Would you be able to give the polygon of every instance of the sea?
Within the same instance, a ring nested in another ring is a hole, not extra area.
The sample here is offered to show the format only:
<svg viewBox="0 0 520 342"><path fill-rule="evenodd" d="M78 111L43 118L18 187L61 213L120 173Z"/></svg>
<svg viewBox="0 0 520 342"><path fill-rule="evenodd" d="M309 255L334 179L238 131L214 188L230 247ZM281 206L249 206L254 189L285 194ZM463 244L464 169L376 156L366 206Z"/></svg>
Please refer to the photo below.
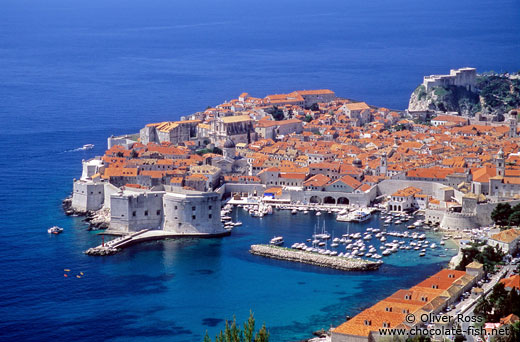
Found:
<svg viewBox="0 0 520 342"><path fill-rule="evenodd" d="M0 341L201 341L206 330L213 337L234 315L240 323L253 311L258 325L265 323L273 341L295 341L310 337L312 331L336 325L398 289L411 286L444 267L454 250L429 252L422 259L412 252L400 252L384 259L384 265L376 272L345 272L257 257L247 253L250 244L268 242L274 235L284 235L287 244L306 241L318 220L317 216L280 212L258 219L237 208L231 215L245 223L228 238L201 240L190 239L145 243L109 257L88 257L82 251L100 243L100 236L88 230L81 217L66 217L61 209L61 201L71 193L73 179L81 176L81 161L104 153L107 136L136 132L147 123L174 119L237 97L242 91L256 97L302 89L331 88L339 96L393 109L406 109L410 94L426 74L448 73L450 68L470 66L482 71L518 71L520 67L520 2L513 0L412 1L408 0L265 0L261 1L97 0L0 0L0 154ZM363 224L347 226L325 213L319 222L336 235L382 225L377 215ZM45 231L54 224L66 228L61 235L51 236ZM85 144L95 144L92 150L77 150ZM430 241L438 241L439 236L428 231Z"/></svg>

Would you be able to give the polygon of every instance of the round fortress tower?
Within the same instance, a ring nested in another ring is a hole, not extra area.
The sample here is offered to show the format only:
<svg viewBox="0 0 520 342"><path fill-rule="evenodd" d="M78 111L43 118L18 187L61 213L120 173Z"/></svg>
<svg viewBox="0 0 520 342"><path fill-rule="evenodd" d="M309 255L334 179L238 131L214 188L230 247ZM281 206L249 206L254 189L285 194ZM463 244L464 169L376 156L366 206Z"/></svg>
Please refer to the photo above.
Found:
<svg viewBox="0 0 520 342"><path fill-rule="evenodd" d="M164 195L163 200L164 213L163 230L183 234L206 234L210 235L217 234L221 234L225 231L220 221L221 202L217 193L208 193L186 190L184 189L178 192L168 192Z"/></svg>

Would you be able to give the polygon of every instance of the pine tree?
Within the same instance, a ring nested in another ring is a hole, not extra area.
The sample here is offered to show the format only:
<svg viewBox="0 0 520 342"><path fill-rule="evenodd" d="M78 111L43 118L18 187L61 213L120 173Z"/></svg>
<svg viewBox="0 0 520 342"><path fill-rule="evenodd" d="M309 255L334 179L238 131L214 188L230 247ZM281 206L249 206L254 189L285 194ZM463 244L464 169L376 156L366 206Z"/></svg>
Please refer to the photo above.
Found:
<svg viewBox="0 0 520 342"><path fill-rule="evenodd" d="M234 315L233 317L233 321L230 329L231 341L234 342L241 342L239 339L240 331L237 327L236 321L236 317Z"/></svg>
<svg viewBox="0 0 520 342"><path fill-rule="evenodd" d="M253 313L250 310L250 314L248 319L246 323L244 323L244 330L243 328L244 334L244 338L245 342L253 342L253 338L255 326L255 321Z"/></svg>
<svg viewBox="0 0 520 342"><path fill-rule="evenodd" d="M224 336L225 338L225 342L232 342L231 334L231 330L229 324L229 323L226 319L225 326Z"/></svg>
<svg viewBox="0 0 520 342"><path fill-rule="evenodd" d="M268 342L269 340L269 333L266 328L265 323L261 326L263 327L257 332L254 342Z"/></svg>
<svg viewBox="0 0 520 342"><path fill-rule="evenodd" d="M206 331L203 342L211 342L211 339L208 334L208 333L207 329Z"/></svg>

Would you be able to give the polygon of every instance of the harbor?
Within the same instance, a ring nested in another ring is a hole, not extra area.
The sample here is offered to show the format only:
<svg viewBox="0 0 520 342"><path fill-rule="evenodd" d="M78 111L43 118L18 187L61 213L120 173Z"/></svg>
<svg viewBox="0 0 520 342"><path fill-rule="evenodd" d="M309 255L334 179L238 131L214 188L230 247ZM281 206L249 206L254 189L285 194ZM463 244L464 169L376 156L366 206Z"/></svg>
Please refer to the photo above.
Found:
<svg viewBox="0 0 520 342"><path fill-rule="evenodd" d="M249 252L254 255L287 261L304 263L322 267L326 267L344 271L366 271L378 269L381 263L379 262L372 262L359 259L351 259L338 256L324 255L314 253L301 250L297 250L281 247L269 245L252 245Z"/></svg>

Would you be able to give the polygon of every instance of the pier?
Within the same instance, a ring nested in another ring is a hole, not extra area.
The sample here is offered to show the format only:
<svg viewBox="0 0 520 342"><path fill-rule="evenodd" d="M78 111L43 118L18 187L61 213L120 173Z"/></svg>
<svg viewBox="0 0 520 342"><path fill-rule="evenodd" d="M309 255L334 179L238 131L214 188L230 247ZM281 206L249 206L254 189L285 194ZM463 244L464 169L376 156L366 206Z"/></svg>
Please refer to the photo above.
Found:
<svg viewBox="0 0 520 342"><path fill-rule="evenodd" d="M230 235L230 231L217 234L182 234L160 230L154 230L144 229L139 231L120 236L119 237L102 244L96 247L90 248L84 252L88 255L102 256L115 254L122 249L142 242L150 241L154 241L166 239L185 238L212 238ZM104 235L109 235L105 233Z"/></svg>
<svg viewBox="0 0 520 342"><path fill-rule="evenodd" d="M304 263L322 267L326 267L346 271L362 271L377 270L381 264L381 262L375 262L364 260L317 254L299 250L295 250L287 248L268 245L251 245L250 254L276 259Z"/></svg>

